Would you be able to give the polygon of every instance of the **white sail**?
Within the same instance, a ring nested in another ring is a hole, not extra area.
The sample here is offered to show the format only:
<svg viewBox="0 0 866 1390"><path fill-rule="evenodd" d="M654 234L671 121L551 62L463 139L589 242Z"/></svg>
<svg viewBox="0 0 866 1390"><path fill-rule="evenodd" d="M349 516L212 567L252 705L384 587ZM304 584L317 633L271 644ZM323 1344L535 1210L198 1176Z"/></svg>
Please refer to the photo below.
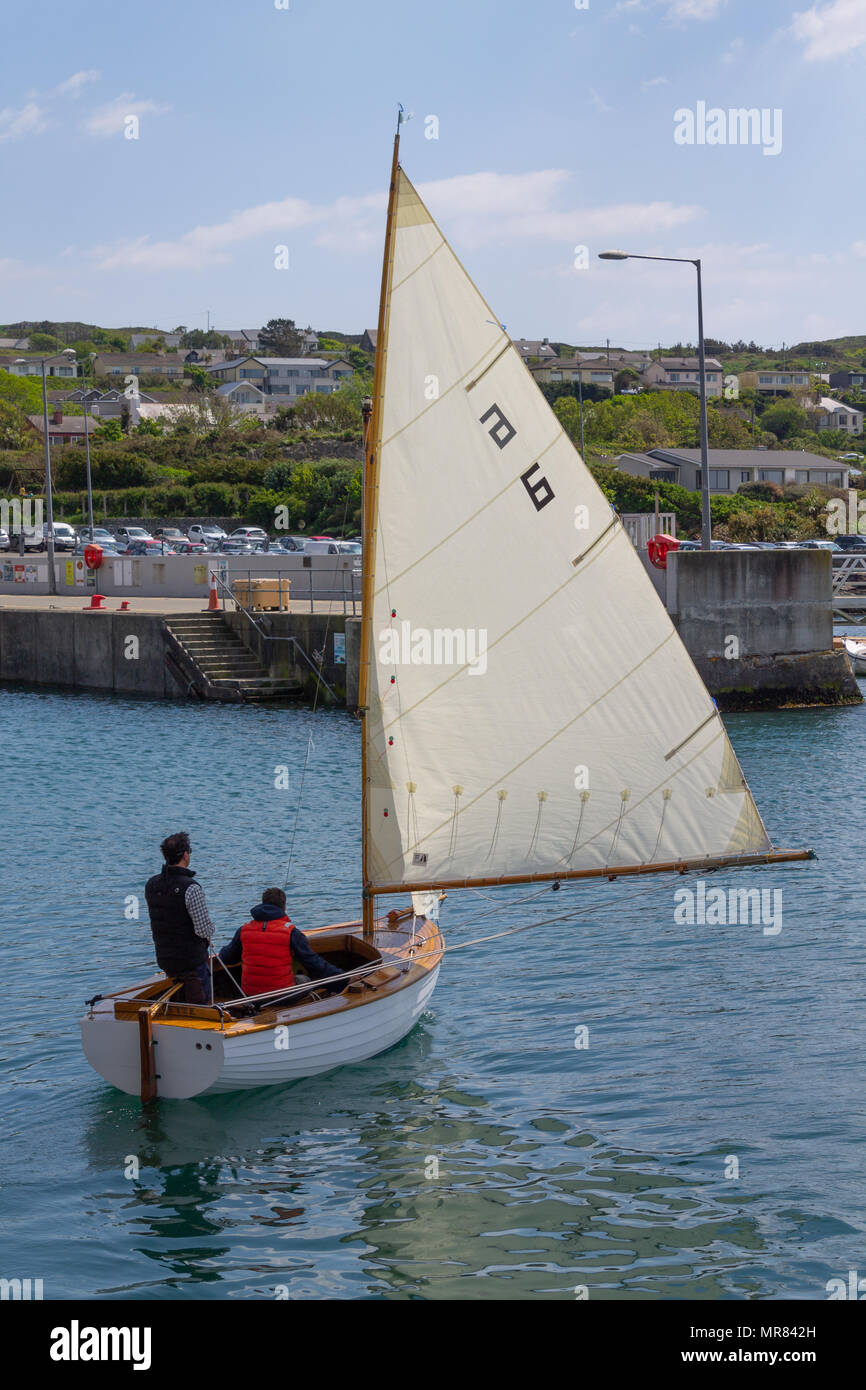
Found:
<svg viewBox="0 0 866 1390"><path fill-rule="evenodd" d="M408 179L398 170L378 430L378 502L369 524L374 587L366 720L367 852L372 888L551 873L765 851L770 843L717 712L623 528L492 312L462 267Z"/></svg>

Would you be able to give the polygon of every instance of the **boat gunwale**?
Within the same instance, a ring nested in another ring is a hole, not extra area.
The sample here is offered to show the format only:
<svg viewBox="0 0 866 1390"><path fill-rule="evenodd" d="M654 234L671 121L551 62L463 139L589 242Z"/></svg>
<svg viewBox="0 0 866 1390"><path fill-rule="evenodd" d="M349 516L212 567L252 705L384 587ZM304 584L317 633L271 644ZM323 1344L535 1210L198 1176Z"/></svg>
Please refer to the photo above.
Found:
<svg viewBox="0 0 866 1390"><path fill-rule="evenodd" d="M444 942L439 925L424 917L412 936L405 932L397 932L386 917L377 921L372 942L362 936L363 924L358 920L312 928L304 934L310 937L342 933L368 949L372 947L382 957L379 969L363 978L370 986L348 996L345 991L316 1000L279 1009L263 1006L263 1012L253 1018L232 1018L211 1005L169 1004L153 1018L153 1027L175 1027L220 1033L227 1038L274 1030L278 1026L293 1026L343 1014L352 1010L393 996L417 982L438 967L444 954ZM163 984L169 977L157 976L125 993L115 1003L112 1016L115 1022L137 1023L141 1010L155 1001L137 997L138 992ZM389 978L375 980L380 970L397 972ZM420 960L414 958L418 947L423 947ZM408 968L396 971L397 963L408 964ZM233 1005L243 1004L242 1000L231 1001Z"/></svg>

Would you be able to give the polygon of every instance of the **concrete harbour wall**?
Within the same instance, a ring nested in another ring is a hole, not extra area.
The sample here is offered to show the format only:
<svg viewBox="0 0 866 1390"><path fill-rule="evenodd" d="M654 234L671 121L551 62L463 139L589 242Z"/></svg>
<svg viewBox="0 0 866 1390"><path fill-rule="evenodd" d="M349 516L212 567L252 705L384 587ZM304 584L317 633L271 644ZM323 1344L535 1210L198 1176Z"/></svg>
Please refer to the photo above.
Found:
<svg viewBox="0 0 866 1390"><path fill-rule="evenodd" d="M723 710L792 706L859 703L862 697L845 653L833 651L832 565L830 552L814 551L691 551L669 554L664 574L667 608L705 684Z"/></svg>

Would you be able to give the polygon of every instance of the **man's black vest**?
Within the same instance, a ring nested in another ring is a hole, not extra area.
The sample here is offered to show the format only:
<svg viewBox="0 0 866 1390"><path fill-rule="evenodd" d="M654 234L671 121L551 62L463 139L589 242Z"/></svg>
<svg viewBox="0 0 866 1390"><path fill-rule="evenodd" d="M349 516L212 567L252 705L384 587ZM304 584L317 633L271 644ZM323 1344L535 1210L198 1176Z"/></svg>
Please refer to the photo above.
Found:
<svg viewBox="0 0 866 1390"><path fill-rule="evenodd" d="M194 871L178 866L165 865L161 872L147 882L145 889L158 965L169 976L177 976L194 970L208 960L208 945L204 939L196 935L191 917L185 905L185 894L195 876Z"/></svg>

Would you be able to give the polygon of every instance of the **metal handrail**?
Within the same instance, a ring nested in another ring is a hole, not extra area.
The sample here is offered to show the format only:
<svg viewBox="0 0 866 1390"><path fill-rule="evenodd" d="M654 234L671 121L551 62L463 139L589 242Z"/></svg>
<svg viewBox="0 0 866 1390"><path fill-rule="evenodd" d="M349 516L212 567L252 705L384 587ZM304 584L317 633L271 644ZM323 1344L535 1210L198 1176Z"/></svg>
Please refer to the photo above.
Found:
<svg viewBox="0 0 866 1390"><path fill-rule="evenodd" d="M223 608L225 608L226 595L247 618L256 630L264 643L283 642L293 645L316 678L326 689L335 701L339 702L339 697L316 666L312 662L296 637L276 635L265 631L256 618L251 608L246 608L222 579L217 570L212 570L218 590L222 590ZM248 591L251 595L251 581L248 577Z"/></svg>

